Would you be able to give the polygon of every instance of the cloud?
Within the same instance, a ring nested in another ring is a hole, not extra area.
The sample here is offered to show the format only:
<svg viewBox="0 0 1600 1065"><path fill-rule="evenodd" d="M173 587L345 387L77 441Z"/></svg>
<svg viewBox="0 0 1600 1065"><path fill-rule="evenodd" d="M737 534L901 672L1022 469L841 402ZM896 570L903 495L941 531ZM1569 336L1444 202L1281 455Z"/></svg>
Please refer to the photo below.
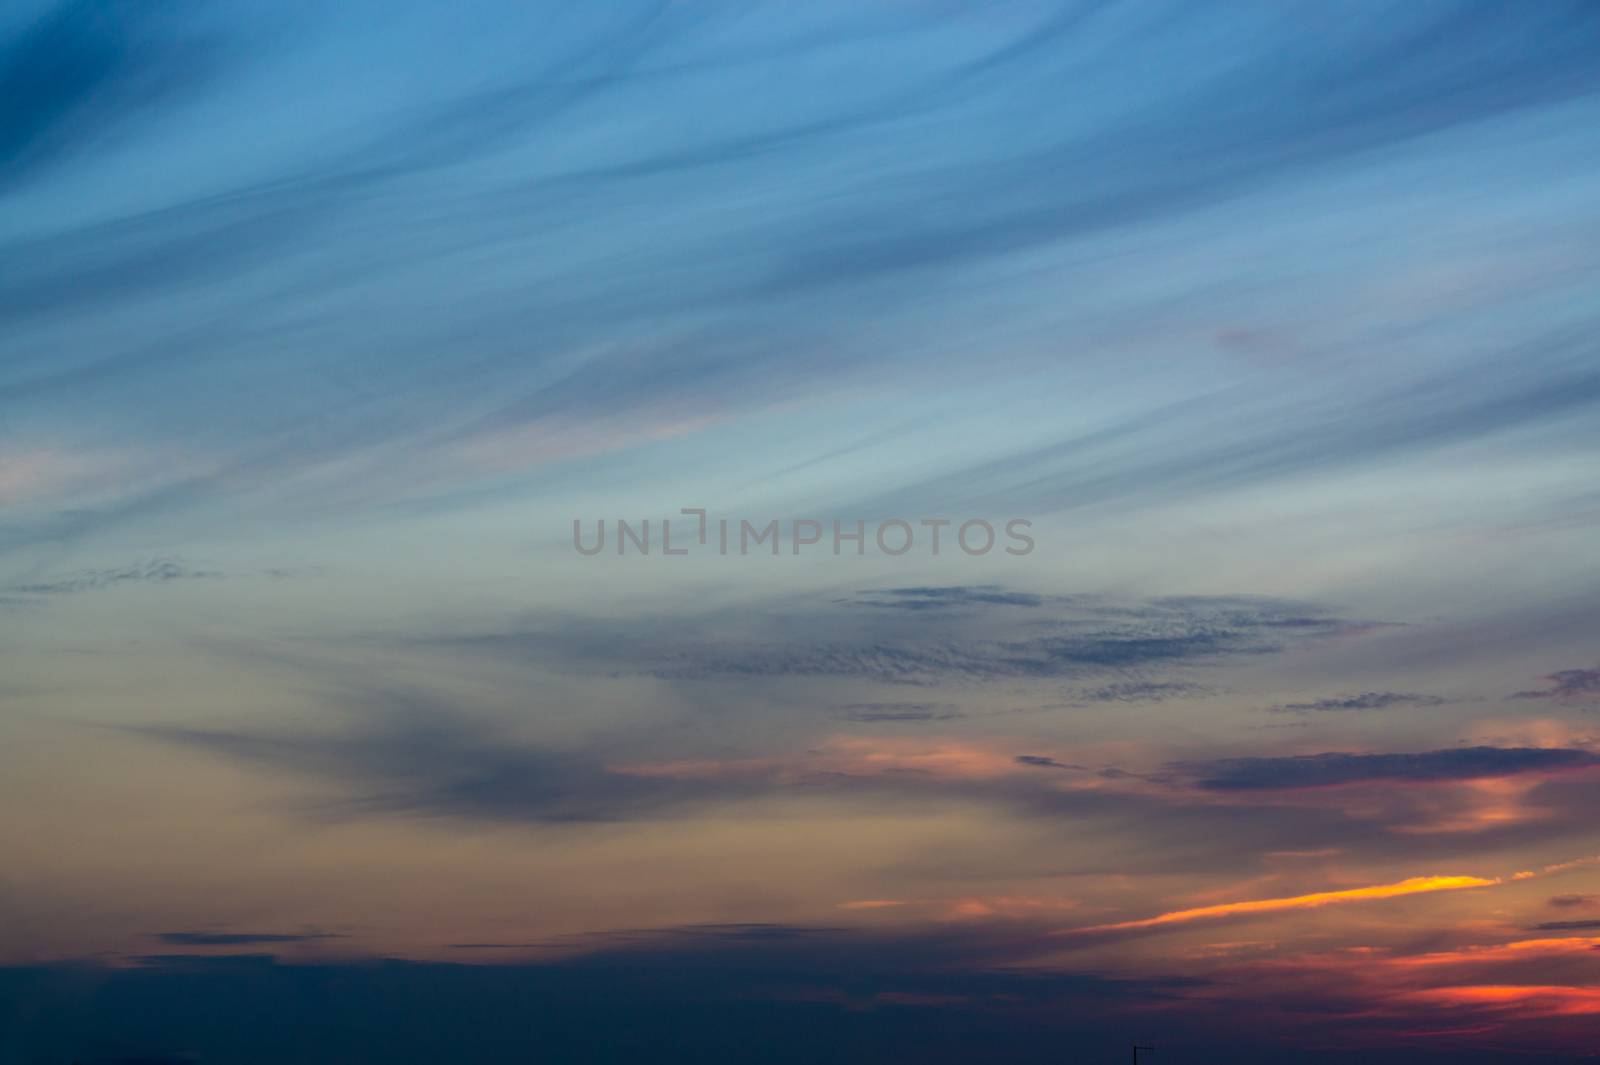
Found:
<svg viewBox="0 0 1600 1065"><path fill-rule="evenodd" d="M593 933L529 952L530 957L494 965L376 960L321 964L187 955L142 966L0 969L0 1012L9 1042L24 1060L91 1058L105 1045L153 1056L181 1047L203 1061L316 1062L375 1060L410 1065L443 1060L698 1061L792 1065L819 1060L856 1063L908 1058L934 1065L956 1065L998 1053L1022 1065L1057 1061L1063 1044L1115 1045L1130 1018L1158 1004L1181 1011L1184 992L1206 986L1201 978L1182 976L1125 977L1090 971L1028 970L1019 964L1046 949L1028 921L966 922L874 931L773 923L692 926ZM1189 1032L1190 1014L1184 1011L1165 1020L1168 1033ZM93 975L92 993L82 993L84 975Z"/></svg>
<svg viewBox="0 0 1600 1065"><path fill-rule="evenodd" d="M1600 908L1600 895L1567 894L1553 897L1547 901L1551 907L1568 909L1573 908Z"/></svg>
<svg viewBox="0 0 1600 1065"><path fill-rule="evenodd" d="M958 719L965 715L949 704L902 702L867 702L835 705L832 709L840 716L847 720L869 723L886 722L937 721Z"/></svg>
<svg viewBox="0 0 1600 1065"><path fill-rule="evenodd" d="M14 103L0 109L0 183L10 187L86 141L102 138L145 108L161 106L166 100L195 90L211 69L216 55L198 34L180 25L173 11L140 7L105 9L91 3L78 2L61 5L11 37L0 51L0 99L28 101L27 107Z"/></svg>
<svg viewBox="0 0 1600 1065"><path fill-rule="evenodd" d="M1213 694L1212 690L1202 685L1184 682L1128 681L1108 685L1075 693L1075 697L1094 702L1156 703L1178 698Z"/></svg>
<svg viewBox="0 0 1600 1065"><path fill-rule="evenodd" d="M1556 672L1545 677L1550 687L1513 693L1511 698L1522 699L1546 699L1567 703L1600 700L1600 669L1570 669Z"/></svg>
<svg viewBox="0 0 1600 1065"><path fill-rule="evenodd" d="M1395 883L1319 892L1296 896L1231 902L1169 912L1152 917L1074 929L1072 933L1090 933L1142 929L1199 920L1289 910L1318 908L1329 905L1386 899L1422 893L1492 886L1500 881L1468 876L1427 876L1411 878Z"/></svg>
<svg viewBox="0 0 1600 1065"><path fill-rule="evenodd" d="M1529 985L1462 985L1411 992L1409 997L1412 1001L1450 1006L1482 1007L1513 1012L1521 1018L1532 1018L1600 1015L1600 987L1584 987L1533 984Z"/></svg>
<svg viewBox="0 0 1600 1065"><path fill-rule="evenodd" d="M1035 594L1005 590L997 585L981 586L953 586L893 588L875 592L863 592L852 602L862 605L883 608L909 610L933 610L975 606L1005 606L1040 607L1045 601L1045 597Z"/></svg>
<svg viewBox="0 0 1600 1065"><path fill-rule="evenodd" d="M743 616L734 636L720 618L676 618L670 630L695 637L676 640L652 624L650 639L622 639L601 627L586 636L567 618L560 633L469 637L455 640L476 647L560 651L566 664L598 656L611 668L621 665L667 680L833 676L922 686L1012 678L1037 679L1130 672L1278 652L1302 642L1361 629L1367 623L1348 620L1309 604L1251 597L1169 597L1129 603L1076 597L1046 599L1019 618L994 601L1014 594L993 589L974 599L963 592L953 600L974 610L895 610L862 614L842 613L839 603L792 603L780 617ZM1177 694L1176 687L1145 687L1121 692L1131 698ZM631 663L615 660L620 647L652 650Z"/></svg>
<svg viewBox="0 0 1600 1065"><path fill-rule="evenodd" d="M1058 768L1063 769L1086 770L1084 766L1061 762L1052 757L1035 755L1018 755L1013 759L1017 764L1027 766L1041 768Z"/></svg>
<svg viewBox="0 0 1600 1065"><path fill-rule="evenodd" d="M194 569L175 559L153 559L120 567L81 570L52 579L13 586L13 590L21 593L37 595L58 595L105 589L127 584L165 584L178 581L219 579L224 575L220 572Z"/></svg>
<svg viewBox="0 0 1600 1065"><path fill-rule="evenodd" d="M1533 926L1535 930L1551 931L1591 930L1600 929L1600 919L1593 920L1582 920L1543 922Z"/></svg>
<svg viewBox="0 0 1600 1065"><path fill-rule="evenodd" d="M348 796L322 806L323 812L339 816L379 813L562 822L607 821L660 815L693 803L765 791L770 782L757 775L708 781L614 771L591 752L547 748L522 742L501 725L433 707L419 711L417 700L407 704L367 713L345 732L278 734L171 726L143 726L132 731L140 735L225 756L278 771L335 781Z"/></svg>
<svg viewBox="0 0 1600 1065"><path fill-rule="evenodd" d="M1286 206L1273 197L1367 180L1376 149L1418 153L1448 171L1471 171L1438 138L1501 131L1489 144L1454 145L1504 179L1517 119L1540 107L1540 143L1583 134L1594 25L1563 7L1463 18L1448 4L1297 36L1262 12L1232 12L1216 32L1247 43L1224 60L1195 40L1179 5L1158 5L1133 34L1119 12L916 8L888 30L875 8L732 13L625 5L537 21L507 4L492 35L468 34L446 14L412 14L380 41L321 9L288 7L264 19L198 4L125 11L71 3L37 18L20 16L0 54L0 97L31 101L0 113L0 181L38 195L22 206L40 221L0 243L0 307L30 327L0 394L54 414L69 401L112 430L216 452L220 475L133 493L125 504L144 514L235 503L314 473L327 479L319 497L351 510L386 496L443 498L509 473L569 465L615 447L616 473L638 472L638 447L790 402L820 404L887 379L910 349L924 367L991 336L984 273L1019 255L1044 255L1043 291L1073 280L1071 265L1129 258L1107 241L1189 247L1194 225L1226 238L1238 219L1339 250L1306 221L1355 207L1349 199ZM1046 507L1201 490L1335 467L1592 408L1594 377L1550 351L1541 315L1515 328L1521 367L1450 389L1401 371L1358 395L1316 386L1311 397L1224 388L1177 409L1156 388L1091 440L1056 437L1003 459L1001 479L980 463L904 491L932 497L1010 493ZM1194 295L1236 297L1223 269L1185 291L1162 289L1093 317L1097 339ZM1063 86L1092 86L1073 115L1025 121L1025 102ZM127 513L114 506L37 527L25 539L104 530ZM1126 92L1117 70L1168 64L1176 81L1159 99ZM252 115L251 150L220 160L206 154L236 114ZM1016 328L1020 351L1061 330L1045 299ZM1301 334L1271 321L1225 326L1229 342ZM425 82L405 77L439 39L456 45ZM1181 258L1134 259L1135 277L1185 274ZM104 155L151 182L105 181ZM240 394L255 396L259 420L230 416ZM560 445L575 426L598 427L576 452ZM1281 293L1295 309L1318 293L1307 285ZM393 377L381 390L365 384L379 359ZM1543 175L1550 160L1530 153L1522 176ZM374 300L391 311L381 331L371 327Z"/></svg>
<svg viewBox="0 0 1600 1065"><path fill-rule="evenodd" d="M1206 790L1231 791L1320 788L1382 781L1405 782L1437 782L1462 781L1585 768L1600 764L1600 756L1586 750L1566 748L1508 748L1479 746L1410 753L1376 754L1334 752L1286 757L1245 757L1202 762L1175 763L1172 768L1195 778L1196 786Z"/></svg>
<svg viewBox="0 0 1600 1065"><path fill-rule="evenodd" d="M319 933L288 934L280 933L227 932L175 931L158 933L154 936L167 944L186 946L224 946L299 943L338 938L334 933Z"/></svg>
<svg viewBox="0 0 1600 1065"><path fill-rule="evenodd" d="M1283 704L1272 707L1275 712L1329 712L1386 709L1397 706L1441 706L1448 701L1436 696L1395 692L1365 692L1360 694L1322 699L1309 702Z"/></svg>

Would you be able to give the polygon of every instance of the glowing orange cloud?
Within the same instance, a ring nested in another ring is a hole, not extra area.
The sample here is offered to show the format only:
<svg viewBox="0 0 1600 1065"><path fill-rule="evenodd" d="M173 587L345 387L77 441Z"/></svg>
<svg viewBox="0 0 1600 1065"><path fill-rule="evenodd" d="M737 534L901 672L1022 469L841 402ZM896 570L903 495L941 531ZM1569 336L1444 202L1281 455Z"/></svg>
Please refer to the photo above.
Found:
<svg viewBox="0 0 1600 1065"><path fill-rule="evenodd" d="M1495 962L1521 959L1532 956L1571 954L1583 955L1600 949L1600 937L1565 937L1514 941L1501 944L1470 946L1450 951L1387 959L1385 965L1398 968Z"/></svg>
<svg viewBox="0 0 1600 1065"><path fill-rule="evenodd" d="M1512 1011L1523 1017L1555 1017L1600 1014L1600 987L1557 985L1471 985L1430 989L1411 993L1407 997L1412 1000L1449 1006L1475 1006Z"/></svg>
<svg viewBox="0 0 1600 1065"><path fill-rule="evenodd" d="M1389 898L1420 893L1491 886L1501 881L1468 876L1433 876L1412 878L1396 883L1322 892L1297 896L1232 902L1164 913L1154 917L1071 930L1077 933L1137 929L1225 916L1296 909L1311 909L1333 904Z"/></svg>

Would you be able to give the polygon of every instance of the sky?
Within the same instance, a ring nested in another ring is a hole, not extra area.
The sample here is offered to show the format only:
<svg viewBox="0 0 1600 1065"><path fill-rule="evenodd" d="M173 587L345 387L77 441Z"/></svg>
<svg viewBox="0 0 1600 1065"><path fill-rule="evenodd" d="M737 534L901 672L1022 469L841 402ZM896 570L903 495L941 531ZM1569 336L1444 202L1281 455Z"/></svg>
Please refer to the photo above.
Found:
<svg viewBox="0 0 1600 1065"><path fill-rule="evenodd" d="M1600 406L1600 4L967 0L60 3L14 0L0 11L0 1063L562 1061L1114 1061L1142 1040L1160 1062L1592 1061L1600 1027Z"/></svg>

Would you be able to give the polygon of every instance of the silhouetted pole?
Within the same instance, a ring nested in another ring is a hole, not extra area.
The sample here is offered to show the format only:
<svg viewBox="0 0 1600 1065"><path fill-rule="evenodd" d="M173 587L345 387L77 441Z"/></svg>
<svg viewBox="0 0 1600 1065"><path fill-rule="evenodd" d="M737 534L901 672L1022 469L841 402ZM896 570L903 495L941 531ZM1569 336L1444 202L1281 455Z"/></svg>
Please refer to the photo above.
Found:
<svg viewBox="0 0 1600 1065"><path fill-rule="evenodd" d="M1139 1055L1140 1051L1147 1051L1154 1050L1154 1047L1141 1045L1136 1043L1132 1046L1133 1061L1133 1065L1139 1065Z"/></svg>

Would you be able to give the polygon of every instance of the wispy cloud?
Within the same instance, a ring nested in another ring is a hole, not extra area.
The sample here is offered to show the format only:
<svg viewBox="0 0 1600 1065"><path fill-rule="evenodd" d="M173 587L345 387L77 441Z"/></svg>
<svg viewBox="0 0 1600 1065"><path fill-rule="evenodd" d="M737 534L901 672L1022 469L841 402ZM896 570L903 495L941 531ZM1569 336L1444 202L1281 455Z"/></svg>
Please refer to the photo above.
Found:
<svg viewBox="0 0 1600 1065"><path fill-rule="evenodd" d="M1326 698L1305 702L1280 704L1273 707L1273 711L1291 713L1312 713L1387 709L1399 706L1439 706L1448 702L1443 697L1401 692L1364 692L1359 694Z"/></svg>
<svg viewBox="0 0 1600 1065"><path fill-rule="evenodd" d="M1073 929L1076 934L1141 929L1199 920L1301 909L1314 909L1330 905L1386 899L1422 893L1492 886L1500 881L1470 876L1424 876L1393 883L1310 893L1296 896L1238 901L1167 912L1153 917Z"/></svg>
<svg viewBox="0 0 1600 1065"><path fill-rule="evenodd" d="M106 589L128 584L166 584L179 581L219 579L225 575L221 571L197 569L175 559L154 559L118 567L79 570L56 577L13 586L12 591L35 595L56 595Z"/></svg>
<svg viewBox="0 0 1600 1065"><path fill-rule="evenodd" d="M997 606L1040 607L1045 601L1044 597L1037 594L1007 590L999 586L938 586L894 588L862 593L852 601L860 605L900 610L935 610L974 606Z"/></svg>
<svg viewBox="0 0 1600 1065"><path fill-rule="evenodd" d="M154 937L168 944L183 946L230 946L301 943L342 937L329 933L297 933L226 932L208 931L174 931L156 933Z"/></svg>
<svg viewBox="0 0 1600 1065"><path fill-rule="evenodd" d="M832 707L833 711L846 720L871 723L890 722L945 721L963 717L961 711L951 704L907 702L869 702L842 704Z"/></svg>
<svg viewBox="0 0 1600 1065"><path fill-rule="evenodd" d="M1199 788L1218 791L1240 791L1315 788L1378 782L1448 782L1589 768L1600 764L1600 756L1588 750L1565 748L1508 748L1481 746L1410 753L1350 753L1336 752L1285 757L1247 757L1195 763L1177 763L1173 769L1193 776Z"/></svg>
<svg viewBox="0 0 1600 1065"><path fill-rule="evenodd" d="M1534 925L1535 930L1552 931L1591 930L1600 929L1600 919L1580 920L1543 922ZM1600 949L1598 944L1595 949Z"/></svg>
<svg viewBox="0 0 1600 1065"><path fill-rule="evenodd" d="M513 633L448 638L453 645L523 654L561 654L566 663L593 662L673 680L831 676L912 685L1135 673L1279 652L1308 640L1363 630L1368 622L1347 619L1316 605L1250 597L1191 597L1122 602L1084 597L1026 597L1028 610L1012 611L1014 594L995 587L976 594L962 587L955 595L913 595L910 603L954 603L964 608L856 612L846 603L788 599L773 613L747 614L734 634L713 615L678 615L669 630L652 625L650 639L618 639L615 622L584 624L568 617L559 625ZM1104 694L1118 699L1171 696L1191 689L1144 679L1117 682L1145 687L1106 688ZM623 625L649 625L643 618Z"/></svg>
<svg viewBox="0 0 1600 1065"><path fill-rule="evenodd" d="M1547 675L1548 687L1514 693L1510 698L1523 699L1545 699L1561 702L1578 702L1600 700L1600 669L1569 669Z"/></svg>
<svg viewBox="0 0 1600 1065"><path fill-rule="evenodd" d="M1163 702L1174 699L1209 695L1213 693L1211 689L1203 685L1187 682L1165 681L1124 681L1076 692L1075 697L1093 702L1113 702L1122 703Z"/></svg>

